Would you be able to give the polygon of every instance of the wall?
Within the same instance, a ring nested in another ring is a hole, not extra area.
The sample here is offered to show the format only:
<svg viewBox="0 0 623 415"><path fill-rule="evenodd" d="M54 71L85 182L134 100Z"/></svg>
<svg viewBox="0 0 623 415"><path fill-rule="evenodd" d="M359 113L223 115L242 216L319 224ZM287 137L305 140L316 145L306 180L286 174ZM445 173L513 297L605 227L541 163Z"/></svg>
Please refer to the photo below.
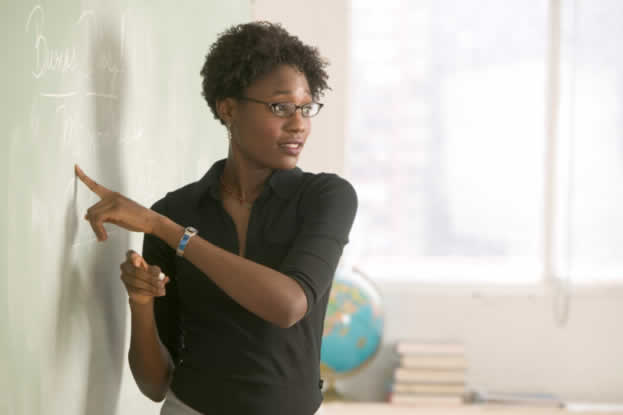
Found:
<svg viewBox="0 0 623 415"><path fill-rule="evenodd" d="M382 400L395 363L392 348L395 341L403 337L454 338L464 341L469 364L468 379L471 386L515 392L545 391L558 394L568 400L623 401L623 295L620 287L589 290L578 288L571 298L567 325L558 325L554 292L545 287L512 288L434 286L382 280L378 280L386 306L387 324L383 348L375 361L367 368L351 378L340 381L338 385L347 396L359 400ZM254 17L280 22L304 41L319 46L321 53L332 59L330 74L334 91L325 99L329 105L314 123L314 131L310 145L303 151L300 166L313 171L332 171L348 175L345 162L348 135L344 133L347 107L348 73L349 2L345 0L320 0L315 2L254 0Z"/></svg>
<svg viewBox="0 0 623 415"><path fill-rule="evenodd" d="M300 156L299 165L303 170L314 172L328 171L343 174L344 142L346 136L345 111L347 103L348 87L346 73L348 58L348 10L344 1L333 2L324 0L319 2L255 0L253 4L253 15L256 20L267 20L280 23L292 34L296 35L304 42L318 48L322 56L328 59L329 90L321 101L325 104L320 114L312 120L312 131Z"/></svg>
<svg viewBox="0 0 623 415"><path fill-rule="evenodd" d="M392 282L379 282L386 307L387 323L383 348L377 360L366 369L352 378L343 380L340 385L344 393L356 399L383 400L387 382L396 363L392 348L395 341L404 337L441 338L454 338L464 342L469 366L467 377L469 386L487 389L517 392L550 392L572 401L590 401L623 402L623 333L621 321L623 310L623 289L614 289L609 293L594 291L580 291L572 295L568 323L562 326L557 323L554 296L536 289L532 293L521 290L477 289Z"/></svg>

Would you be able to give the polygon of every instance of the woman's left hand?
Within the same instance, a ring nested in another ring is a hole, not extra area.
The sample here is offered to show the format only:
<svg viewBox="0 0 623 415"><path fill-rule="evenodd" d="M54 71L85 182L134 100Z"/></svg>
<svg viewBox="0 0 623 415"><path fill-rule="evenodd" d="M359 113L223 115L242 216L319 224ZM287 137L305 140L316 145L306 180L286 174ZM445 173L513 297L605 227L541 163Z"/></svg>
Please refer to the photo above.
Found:
<svg viewBox="0 0 623 415"><path fill-rule="evenodd" d="M85 217L89 222L99 241L103 241L107 239L107 234L103 224L105 221L111 223L131 231L147 233L152 233L158 214L152 210L145 207L129 199L117 192L112 191L94 181L90 178L75 164L75 172L77 176L87 187L101 198L99 202L89 208Z"/></svg>

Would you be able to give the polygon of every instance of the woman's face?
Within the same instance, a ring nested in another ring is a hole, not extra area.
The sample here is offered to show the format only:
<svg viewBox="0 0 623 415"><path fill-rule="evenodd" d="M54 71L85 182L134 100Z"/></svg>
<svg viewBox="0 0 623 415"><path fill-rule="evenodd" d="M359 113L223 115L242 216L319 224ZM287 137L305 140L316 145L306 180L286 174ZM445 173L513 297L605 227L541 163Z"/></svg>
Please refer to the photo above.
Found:
<svg viewBox="0 0 623 415"><path fill-rule="evenodd" d="M231 143L233 152L259 167L265 167L273 169L291 169L297 165L299 155L310 132L311 125L310 119L302 116L300 108L288 118L282 118L275 115L266 104L242 100L235 101L231 119L232 137ZM247 88L243 96L249 98L271 103L293 103L297 105L303 105L312 102L312 98L307 80L304 74L293 67L288 65L280 65L269 74L257 80ZM289 142L297 142L297 146L285 146Z"/></svg>

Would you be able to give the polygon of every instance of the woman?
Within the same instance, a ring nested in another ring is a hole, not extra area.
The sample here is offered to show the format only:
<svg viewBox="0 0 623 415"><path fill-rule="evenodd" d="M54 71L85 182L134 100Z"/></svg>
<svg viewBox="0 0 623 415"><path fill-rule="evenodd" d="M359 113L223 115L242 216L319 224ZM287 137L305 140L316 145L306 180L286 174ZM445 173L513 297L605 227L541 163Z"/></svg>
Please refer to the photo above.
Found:
<svg viewBox="0 0 623 415"><path fill-rule="evenodd" d="M213 164L202 179L167 194L148 209L94 182L76 166L76 173L85 184L102 198L86 215L99 241L107 238L102 223L111 222L126 229L145 233L142 256L130 251L121 267L121 278L128 291L132 320L129 364L140 390L155 402L166 398L161 414L314 414L322 400L319 364L323 324L332 279L357 211L357 197L352 185L335 174L303 172L295 165L311 129L310 119L323 107L317 100L327 88L325 66L317 51L276 25L264 22L238 25L222 33L210 50L202 70L203 94L215 118L228 128L229 156Z"/></svg>

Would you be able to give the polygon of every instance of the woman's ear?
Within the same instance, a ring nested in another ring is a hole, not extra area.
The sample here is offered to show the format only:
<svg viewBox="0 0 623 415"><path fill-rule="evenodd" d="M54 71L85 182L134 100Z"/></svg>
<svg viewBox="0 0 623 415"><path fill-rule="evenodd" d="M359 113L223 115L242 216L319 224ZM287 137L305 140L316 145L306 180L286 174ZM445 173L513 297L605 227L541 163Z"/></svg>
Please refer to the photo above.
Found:
<svg viewBox="0 0 623 415"><path fill-rule="evenodd" d="M236 107L235 109L236 104L235 100L231 98L226 98L221 100L217 101L216 105L219 116L223 122L227 125L231 125L235 113Z"/></svg>

